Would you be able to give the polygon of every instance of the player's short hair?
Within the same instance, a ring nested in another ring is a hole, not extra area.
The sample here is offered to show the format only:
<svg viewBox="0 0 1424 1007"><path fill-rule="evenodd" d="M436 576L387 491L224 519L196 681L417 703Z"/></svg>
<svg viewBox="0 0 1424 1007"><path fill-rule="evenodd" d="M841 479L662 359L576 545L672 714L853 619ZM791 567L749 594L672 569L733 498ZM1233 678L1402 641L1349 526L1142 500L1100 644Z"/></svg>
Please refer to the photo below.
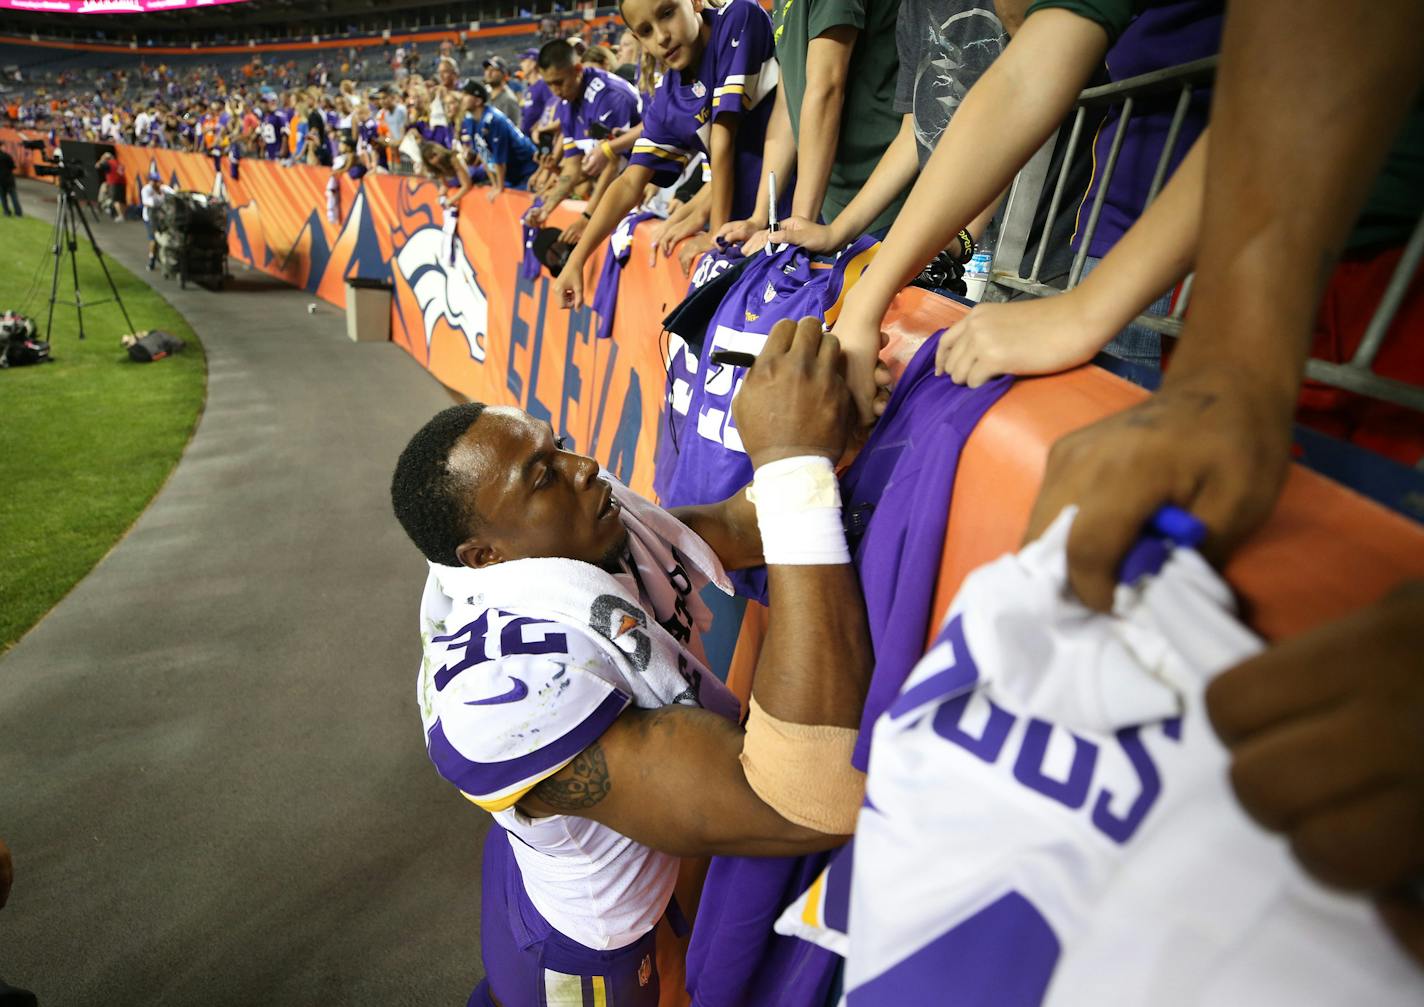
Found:
<svg viewBox="0 0 1424 1007"><path fill-rule="evenodd" d="M437 414L415 434L400 455L392 478L391 495L395 516L414 544L429 561L450 566L461 566L456 550L478 525L478 518L464 502L468 488L468 477L450 470L449 457L456 442L479 419L486 407L483 403L472 402L450 407Z"/></svg>
<svg viewBox="0 0 1424 1007"><path fill-rule="evenodd" d="M555 39L540 47L537 66L542 70L557 69L563 69L573 66L579 59L578 54L574 47L564 40Z"/></svg>

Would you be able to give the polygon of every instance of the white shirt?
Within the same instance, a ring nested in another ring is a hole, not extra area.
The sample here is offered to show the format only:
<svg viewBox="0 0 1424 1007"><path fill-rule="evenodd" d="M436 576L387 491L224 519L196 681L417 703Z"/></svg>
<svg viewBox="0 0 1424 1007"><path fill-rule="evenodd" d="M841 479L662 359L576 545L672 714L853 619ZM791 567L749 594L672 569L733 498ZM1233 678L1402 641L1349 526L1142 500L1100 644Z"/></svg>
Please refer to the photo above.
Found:
<svg viewBox="0 0 1424 1007"><path fill-rule="evenodd" d="M421 602L422 661L417 694L430 758L440 774L520 841L511 844L530 902L559 932L589 948L607 950L628 946L654 927L667 906L677 874L677 860L586 818L559 815L535 820L518 812L517 801L543 780L577 759L629 708L656 709L676 704L698 707L735 721L738 701L705 666L698 633L711 625L711 614L696 593L708 582L731 588L711 548L674 517L617 484L618 517L628 530L632 566L617 574L569 559L526 559L474 570L432 564Z"/></svg>
<svg viewBox="0 0 1424 1007"><path fill-rule="evenodd" d="M148 180L141 189L142 219L147 222L151 219L150 209L159 203L168 187L152 180Z"/></svg>
<svg viewBox="0 0 1424 1007"><path fill-rule="evenodd" d="M966 580L939 635L875 730L865 798L855 837L846 982L849 1003L875 1003L884 989L1018 988L1013 1002L1075 1007L1104 1004L1380 1007L1424 1003L1424 976L1386 933L1366 900L1328 891L1304 874L1283 840L1251 823L1228 788L1228 758L1207 720L1202 694L1211 676L1259 650L1260 643L1234 619L1230 590L1195 552L1179 549L1145 588L1119 588L1114 617L1093 615L1066 590L1066 513L1037 543L976 571Z"/></svg>
<svg viewBox="0 0 1424 1007"><path fill-rule="evenodd" d="M515 785L523 789L558 770L600 736L625 707L655 708L674 703L688 683L677 675L659 676L655 665L638 676L627 672L581 629L492 607L479 612L460 604L443 621L425 628L426 651L417 688L431 760L472 802L492 812L498 824L522 841L511 844L531 902L556 930L588 947L605 951L629 945L647 933L663 914L677 877L678 859L655 851L597 822L568 815L533 820L519 812L512 802L493 796ZM702 677L698 703L717 712L736 711L736 701L717 678ZM424 613L451 608L429 583L421 606ZM473 647L485 659L463 668ZM510 767L519 767L515 778L505 779Z"/></svg>

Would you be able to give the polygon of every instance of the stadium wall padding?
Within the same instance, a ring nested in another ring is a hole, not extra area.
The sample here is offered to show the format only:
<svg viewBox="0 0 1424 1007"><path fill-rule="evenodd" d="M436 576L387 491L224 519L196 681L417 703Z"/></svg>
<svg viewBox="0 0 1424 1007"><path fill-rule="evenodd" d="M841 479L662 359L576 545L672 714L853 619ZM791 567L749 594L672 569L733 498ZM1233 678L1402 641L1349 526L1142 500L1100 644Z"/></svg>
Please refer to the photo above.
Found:
<svg viewBox="0 0 1424 1007"><path fill-rule="evenodd" d="M688 281L674 263L649 269L644 235L624 278L624 291L612 339L595 338L595 316L588 307L569 313L550 304L548 275L531 282L519 276L523 250L520 220L531 199L526 193L508 192L491 202L485 189L474 190L462 201L455 264L443 260L439 188L430 181L399 175L372 175L357 183L340 174L338 221L327 220L328 169L255 160L230 161L193 153L121 145L130 204L137 204L142 181L152 169L176 189L225 194L230 204L228 234L230 255L344 310L347 278L388 281L393 287L391 338L444 384L463 395L489 404L516 405L549 422L580 451L595 456L628 485L650 495L659 413L665 388L661 318L683 297ZM15 131L0 129L0 140L15 156L23 174L32 174L32 152L21 149ZM562 227L576 212L565 207L551 221ZM589 267L596 278L601 255Z"/></svg>
<svg viewBox="0 0 1424 1007"><path fill-rule="evenodd" d="M407 176L371 175L358 185L341 175L337 223L326 217L327 169L243 160L235 178L226 159L220 175L230 203L229 244L231 255L343 309L347 277L387 280L393 285L392 339L447 386L481 402L520 406L549 423L638 491L649 495L666 371L660 321L682 297L688 281L675 261L648 262L647 226L641 229L623 276L612 339L598 340L591 310L563 311L550 303L548 275L531 282L518 276L523 251L518 220L530 202L526 193L506 192L490 203L486 189L474 189L461 204L455 267L440 262L440 210L436 185ZM1376 600L1397 583L1424 573L1424 529L1323 477L1295 465L1271 521L1236 554L1226 572L1253 626L1269 638L1288 637ZM1085 367L1063 374L1020 381L988 414L964 448L935 605L942 614L968 570L1020 545L1051 445L1062 435L1140 400L1146 393L1098 368ZM900 368L928 335L964 316L965 307L922 291L908 290L898 297L886 324L892 370ZM122 146L131 203L151 167L179 188L213 192L220 176L210 156ZM0 141L29 175L32 152L21 149L17 132L0 128ZM736 666L755 660L757 620L748 620ZM591 299L602 253L590 262L585 293ZM559 227L578 212L565 206L551 220Z"/></svg>

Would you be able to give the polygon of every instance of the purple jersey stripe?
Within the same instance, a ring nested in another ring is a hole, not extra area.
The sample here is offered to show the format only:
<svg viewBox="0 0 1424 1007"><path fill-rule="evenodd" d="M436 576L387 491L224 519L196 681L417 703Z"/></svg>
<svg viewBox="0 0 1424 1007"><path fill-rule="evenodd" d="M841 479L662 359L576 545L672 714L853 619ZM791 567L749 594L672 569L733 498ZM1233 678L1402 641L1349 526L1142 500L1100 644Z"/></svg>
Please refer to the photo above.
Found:
<svg viewBox="0 0 1424 1007"><path fill-rule="evenodd" d="M615 689L577 726L550 744L530 754L502 762L482 763L471 761L458 751L445 735L441 722L438 718L428 733L428 755L442 776L472 797L486 799L512 789L523 782L535 779L568 762L601 736L631 702L630 696Z"/></svg>
<svg viewBox="0 0 1424 1007"><path fill-rule="evenodd" d="M883 974L848 992L849 1007L872 1007L884 1004L932 1003L946 1007L972 1007L988 1003L1000 1007L1037 1007L1043 1002L1060 953L1060 943L1046 920L1028 900L1014 890L904 959Z"/></svg>
<svg viewBox="0 0 1424 1007"><path fill-rule="evenodd" d="M848 919L851 882L854 866L854 837L841 850L837 851L827 869L822 923L828 928L844 934L848 932Z"/></svg>
<svg viewBox="0 0 1424 1007"><path fill-rule="evenodd" d="M940 632L930 650L947 643L951 648L953 656L948 666L904 691L890 706L887 713L890 718L898 719L928 703L957 696L972 689L978 682L977 667L969 653L963 631L962 616L956 615Z"/></svg>

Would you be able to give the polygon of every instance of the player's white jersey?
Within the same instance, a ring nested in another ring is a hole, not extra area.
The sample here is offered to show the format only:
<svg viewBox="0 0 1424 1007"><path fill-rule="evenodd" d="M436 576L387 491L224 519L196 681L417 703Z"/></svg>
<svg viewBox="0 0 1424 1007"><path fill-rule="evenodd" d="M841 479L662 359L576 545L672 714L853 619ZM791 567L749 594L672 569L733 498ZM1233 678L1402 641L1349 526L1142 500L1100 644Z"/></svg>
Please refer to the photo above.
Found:
<svg viewBox="0 0 1424 1007"><path fill-rule="evenodd" d="M1424 973L1403 956L1364 900L1329 893L1301 872L1283 841L1253 825L1235 802L1227 781L1227 757L1205 716L1202 695L1211 676L1259 649L1259 643L1230 616L1230 591L1196 553L1180 549L1142 592L1120 589L1118 618L1098 617L1065 598L1066 514L1041 541L977 571L966 581L936 641L875 729L864 808L855 838L846 983L848 1005L966 1004L1017 1005L1379 1005L1424 1003Z"/></svg>
<svg viewBox="0 0 1424 1007"><path fill-rule="evenodd" d="M511 843L530 901L561 933L593 949L624 947L646 934L662 915L675 882L678 862L595 822L569 815L530 820L514 806L531 788L578 757L630 706L650 709L672 704L697 706L736 720L738 700L703 666L697 632L711 618L695 592L704 579L696 557L711 550L672 516L615 484L632 556L644 558L620 575L568 559L523 559L474 570L432 565L420 607L424 655L417 689L429 756L440 773L520 841ZM668 533L661 548L650 526Z"/></svg>

